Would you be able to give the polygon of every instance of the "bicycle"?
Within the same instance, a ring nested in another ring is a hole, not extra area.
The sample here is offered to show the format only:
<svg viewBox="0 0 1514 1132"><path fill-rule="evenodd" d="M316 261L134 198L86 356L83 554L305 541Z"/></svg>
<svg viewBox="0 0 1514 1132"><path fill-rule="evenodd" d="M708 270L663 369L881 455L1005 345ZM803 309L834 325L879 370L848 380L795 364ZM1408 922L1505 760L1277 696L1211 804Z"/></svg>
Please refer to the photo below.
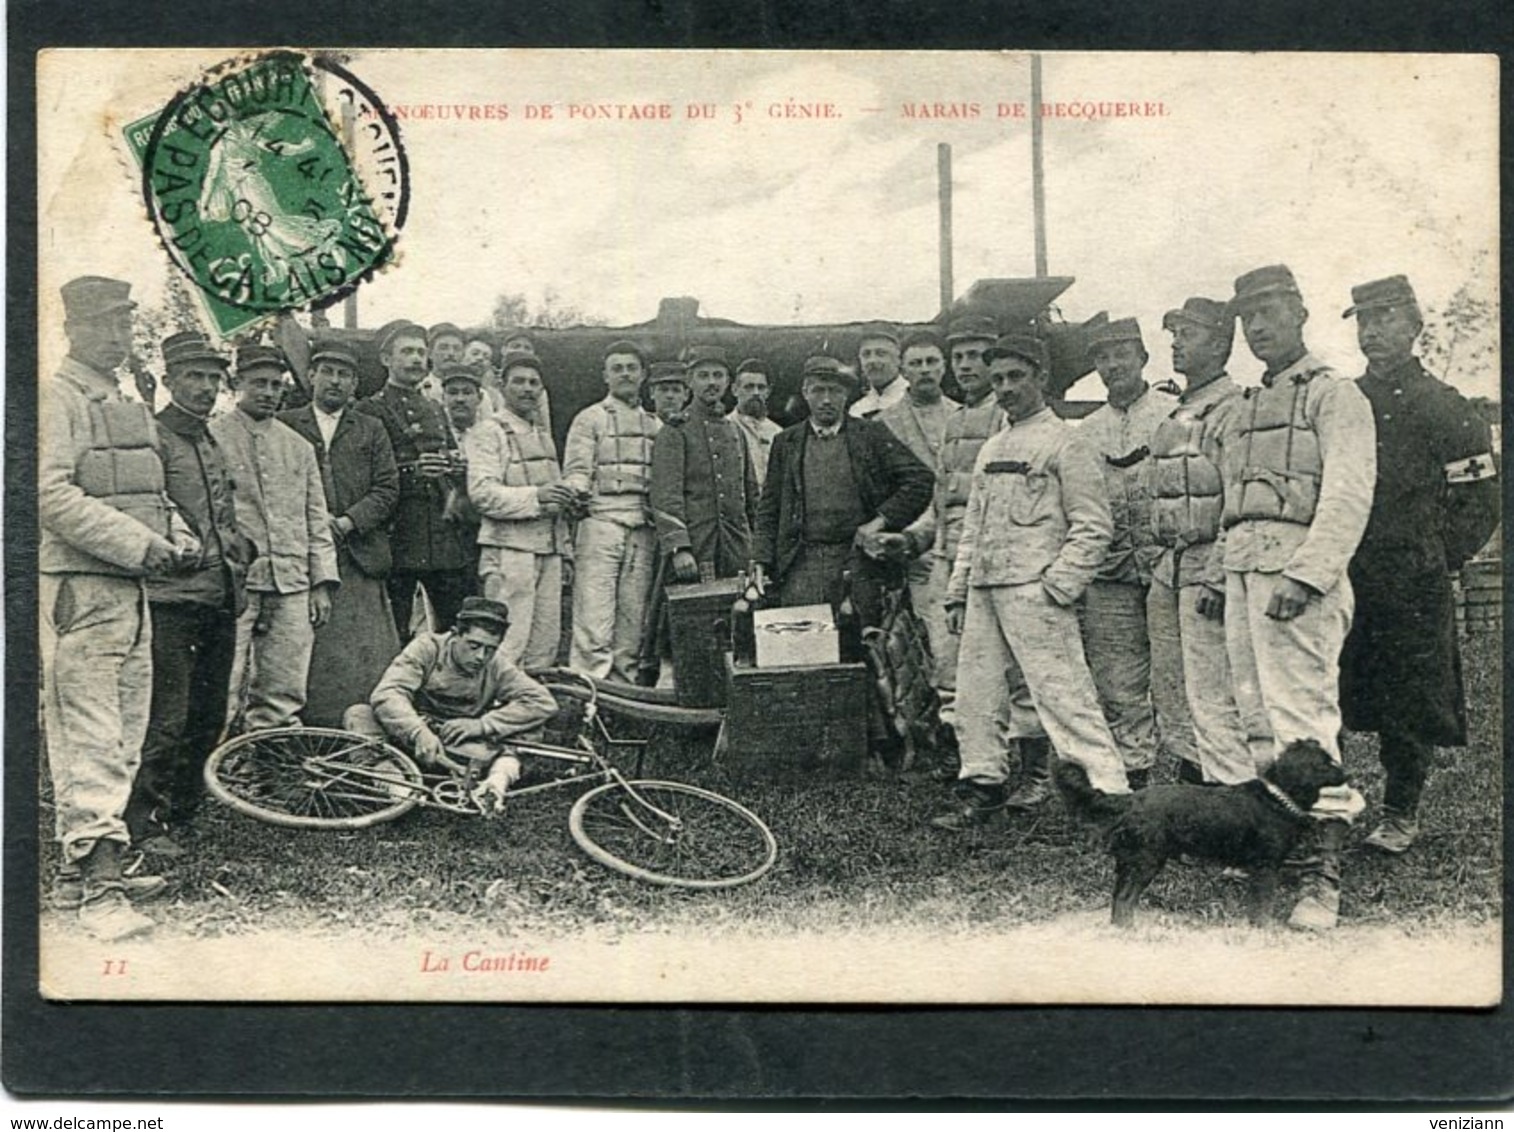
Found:
<svg viewBox="0 0 1514 1132"><path fill-rule="evenodd" d="M759 817L737 802L709 790L678 782L627 777L609 757L618 748L642 748L643 741L614 739L600 718L595 681L569 668L534 673L559 701L558 730L572 730L567 744L513 739L503 742L498 752L561 767L561 773L547 781L508 790L508 800L574 785L592 786L575 800L569 814L569 832L578 847L603 866L650 884L695 889L726 888L757 881L777 860L777 839ZM311 829L360 829L391 821L420 806L476 817L488 812L472 798L472 778L422 770L411 756L382 740L338 729L292 727L247 733L222 744L206 759L205 780L210 794L237 812L272 825Z"/></svg>

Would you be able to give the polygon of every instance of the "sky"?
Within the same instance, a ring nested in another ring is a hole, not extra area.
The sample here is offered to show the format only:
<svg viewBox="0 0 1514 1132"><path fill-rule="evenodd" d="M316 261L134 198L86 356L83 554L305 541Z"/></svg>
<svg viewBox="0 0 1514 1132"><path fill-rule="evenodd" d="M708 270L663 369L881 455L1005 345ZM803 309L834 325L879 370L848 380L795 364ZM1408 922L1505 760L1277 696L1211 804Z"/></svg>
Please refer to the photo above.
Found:
<svg viewBox="0 0 1514 1132"><path fill-rule="evenodd" d="M1029 117L999 117L999 103L1030 105L1030 56L1016 53L545 52L541 51L355 51L346 64L397 114L411 172L410 205L396 264L359 290L360 325L375 326L396 317L481 324L501 292L548 293L617 325L651 320L662 296L697 296L702 314L753 323L931 319L939 308L936 147L952 145L955 293L978 279L1034 275ZM1341 320L1352 284L1405 272L1432 309L1465 285L1497 304L1497 64L1493 57L1359 55L1046 54L1043 101L1161 104L1160 116L1044 120L1049 273L1077 277L1057 306L1072 321L1103 311L1140 318L1157 369L1169 360L1160 315L1192 294L1228 298L1238 273L1282 261L1294 269L1311 312L1307 335L1315 352L1351 373L1361 369L1352 324ZM41 295L80 273L129 278L147 303L159 300L170 268L146 216L132 171L115 137L120 125L158 107L226 52L49 52L39 69ZM1466 393L1497 395L1496 365L1450 375ZM670 104L672 120L617 120L618 107ZM60 349L61 333L44 306L44 367ZM689 103L714 106L714 118L688 118ZM926 103L951 116L905 116ZM469 118L442 117L443 108L462 106Z"/></svg>

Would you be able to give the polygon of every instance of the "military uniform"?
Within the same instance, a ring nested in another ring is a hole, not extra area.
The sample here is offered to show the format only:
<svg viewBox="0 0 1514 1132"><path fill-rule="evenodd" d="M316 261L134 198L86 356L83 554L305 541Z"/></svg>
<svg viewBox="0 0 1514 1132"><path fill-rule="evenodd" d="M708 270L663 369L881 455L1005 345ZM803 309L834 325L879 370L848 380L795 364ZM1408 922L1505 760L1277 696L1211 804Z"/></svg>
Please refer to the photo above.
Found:
<svg viewBox="0 0 1514 1132"><path fill-rule="evenodd" d="M225 456L234 481L238 523L258 549L246 575L247 604L238 620L228 722L240 714L244 730L252 731L297 725L305 703L314 632L310 617L310 593L316 586L341 582L319 462L310 443L277 418L256 419L240 408L213 420L210 429ZM245 366L241 356L263 347L244 347L238 357L238 368Z"/></svg>
<svg viewBox="0 0 1514 1132"><path fill-rule="evenodd" d="M230 471L205 419L172 402L156 415L167 494L202 545L197 562L178 573L149 579L146 587L153 618L151 707L140 767L125 816L134 843L141 844L190 819L202 794L201 775L205 758L216 745L224 723L235 648L237 615L246 598L242 587L252 546L237 526ZM226 367L226 359L212 351L202 335L192 331L170 337L162 347L169 366L197 359Z"/></svg>
<svg viewBox="0 0 1514 1132"><path fill-rule="evenodd" d="M387 430L400 476L400 493L389 528L393 565L386 581L400 639L406 639L410 633L416 584L423 586L441 627L450 627L465 597L473 592L475 564L466 524L448 515L448 493L458 491L462 485L422 475L418 460L422 453L446 453L458 447L442 407L426 394L389 381L380 391L354 407L377 418Z"/></svg>
<svg viewBox="0 0 1514 1132"><path fill-rule="evenodd" d="M564 480L580 492L590 492L587 515L579 522L575 545L572 666L600 679L611 675L627 684L635 681L646 607L653 582L657 544L649 510L652 446L663 424L652 413L609 396L579 413L569 428L564 454Z"/></svg>
<svg viewBox="0 0 1514 1132"><path fill-rule="evenodd" d="M650 504L663 555L689 551L699 565L702 580L736 576L747 568L760 488L742 436L723 414L711 412L695 401L690 407L688 420L679 427L660 430L653 447Z"/></svg>
<svg viewBox="0 0 1514 1132"><path fill-rule="evenodd" d="M485 597L507 604L512 618L500 652L508 662L530 668L548 667L556 661L561 625L563 555L569 550L567 522L560 510L544 511L537 490L563 478L555 446L546 428L519 417L506 406L494 417L471 428L467 450L469 496L482 516L480 531L480 573Z"/></svg>
<svg viewBox="0 0 1514 1132"><path fill-rule="evenodd" d="M1234 784L1251 780L1256 774L1235 700L1223 620L1200 615L1197 605L1207 586L1223 593L1223 576L1216 561L1211 574L1212 551L1220 525L1223 491L1219 469L1206 453L1205 436L1221 424L1226 408L1241 390L1223 373L1196 389L1190 389L1153 434L1147 472L1150 478L1152 534L1161 553L1155 563L1147 603L1147 621L1151 628L1153 696L1158 696L1158 673L1175 672L1178 695L1184 696L1192 724L1193 751L1205 781Z"/></svg>
<svg viewBox="0 0 1514 1132"><path fill-rule="evenodd" d="M999 723L1007 716L1009 736L1024 739L1048 737L1059 756L1083 765L1094 788L1111 794L1129 791L1120 752L1098 707L1096 691L1083 654L1073 608L1106 555L1114 531L1096 454L1072 427L1044 408L1008 426L985 443L976 461L946 603L966 606L961 638L956 727L964 782L999 790L1007 777L1008 763Z"/></svg>
<svg viewBox="0 0 1514 1132"><path fill-rule="evenodd" d="M1146 386L1129 404L1106 403L1083 421L1082 432L1101 457L1102 472L1114 525L1114 536L1107 554L1085 596L1083 631L1087 659L1106 716L1129 771L1148 773L1155 764L1158 744L1157 725L1160 714L1161 745L1180 757L1194 761L1193 737L1185 701L1173 672L1165 671L1159 681L1152 670L1153 630L1147 619L1147 600L1152 568L1158 553L1151 526L1151 498L1146 469L1154 432L1176 407L1175 397ZM1139 343L1139 328L1122 334L1120 327L1135 320L1116 320L1094 341L1121 340L1132 332ZM1175 642L1165 641L1155 651L1168 659L1176 654Z"/></svg>
<svg viewBox="0 0 1514 1132"><path fill-rule="evenodd" d="M144 583L144 562L150 547L169 548L169 517L155 423L147 405L123 400L114 377L68 357L41 398L38 455L39 569L44 708L57 837L66 862L80 862L103 840L123 846L130 840L124 816L141 756L150 708L152 628Z"/></svg>
<svg viewBox="0 0 1514 1132"><path fill-rule="evenodd" d="M1348 569L1356 598L1355 616L1342 658L1341 689L1345 727L1380 733L1380 755L1386 774L1385 811L1412 821L1436 746L1461 746L1467 742L1466 710L1449 575L1484 545L1498 523L1500 502L1489 427L1455 389L1434 378L1413 355L1383 369L1371 363L1357 383L1372 408L1377 442L1377 483L1366 531ZM1396 277L1353 289L1354 311L1376 305L1415 304L1407 279Z"/></svg>

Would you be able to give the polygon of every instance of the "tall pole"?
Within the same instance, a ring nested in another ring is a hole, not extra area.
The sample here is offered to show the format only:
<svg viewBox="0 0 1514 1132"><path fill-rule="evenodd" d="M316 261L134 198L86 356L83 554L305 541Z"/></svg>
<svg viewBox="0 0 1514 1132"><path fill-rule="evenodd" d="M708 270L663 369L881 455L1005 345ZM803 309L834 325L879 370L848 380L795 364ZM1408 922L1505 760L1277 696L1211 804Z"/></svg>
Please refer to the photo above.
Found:
<svg viewBox="0 0 1514 1132"><path fill-rule="evenodd" d="M1042 105L1042 60L1039 52L1031 55L1031 102L1033 215L1035 247L1035 268L1037 277L1046 277L1048 273L1043 148Z"/></svg>
<svg viewBox="0 0 1514 1132"><path fill-rule="evenodd" d="M940 286L941 308L943 312L949 310L954 299L952 248L952 195L951 146L946 143L938 143L939 240Z"/></svg>
<svg viewBox="0 0 1514 1132"><path fill-rule="evenodd" d="M349 153L353 153L355 148L355 113L351 100L343 99L341 105L342 127L345 150ZM356 329L358 325L357 293L355 289L344 298L343 307L343 316L344 326L348 329Z"/></svg>

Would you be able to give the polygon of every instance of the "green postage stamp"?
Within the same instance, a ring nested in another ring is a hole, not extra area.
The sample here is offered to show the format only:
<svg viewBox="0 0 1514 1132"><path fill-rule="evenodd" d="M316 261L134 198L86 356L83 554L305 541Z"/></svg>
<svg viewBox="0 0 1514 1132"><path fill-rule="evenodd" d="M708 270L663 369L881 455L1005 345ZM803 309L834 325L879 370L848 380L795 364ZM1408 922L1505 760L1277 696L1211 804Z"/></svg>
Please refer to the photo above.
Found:
<svg viewBox="0 0 1514 1132"><path fill-rule="evenodd" d="M408 200L405 156L394 121L373 93L331 58L277 50L226 64L175 96L165 107L126 126L126 142L140 169L145 205L171 261L191 279L217 332L225 337L280 312L328 306L391 261Z"/></svg>

